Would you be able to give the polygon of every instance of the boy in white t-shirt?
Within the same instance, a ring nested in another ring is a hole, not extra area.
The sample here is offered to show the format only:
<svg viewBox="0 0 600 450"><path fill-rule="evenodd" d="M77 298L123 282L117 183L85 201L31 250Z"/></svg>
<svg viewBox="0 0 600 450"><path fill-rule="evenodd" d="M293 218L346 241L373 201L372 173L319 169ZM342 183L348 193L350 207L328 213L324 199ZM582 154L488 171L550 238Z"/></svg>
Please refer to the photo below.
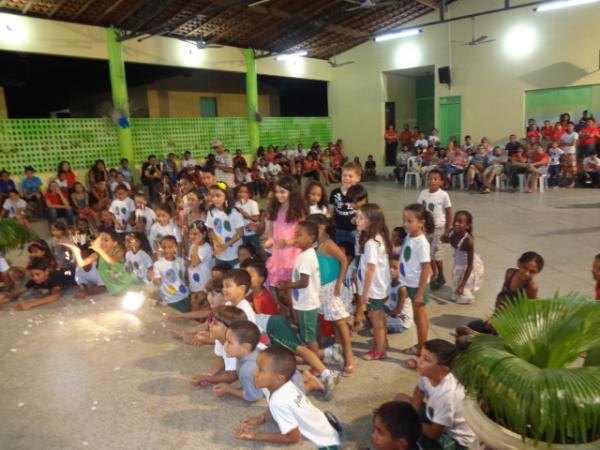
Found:
<svg viewBox="0 0 600 450"><path fill-rule="evenodd" d="M246 314L241 309L231 305L224 305L216 308L212 317L209 322L209 337L214 340L214 352L216 356L212 368L207 372L203 372L190 378L190 385L198 387L204 387L215 384L222 383L234 383L237 379L236 369L237 367L237 359L232 357L227 357L224 350L227 330L230 324L236 321L247 320Z"/></svg>
<svg viewBox="0 0 600 450"><path fill-rule="evenodd" d="M549 187L558 187L560 180L561 162L561 158L565 151L559 147L557 142L552 142L549 147L548 151L550 158L548 172L549 177L548 182Z"/></svg>
<svg viewBox="0 0 600 450"><path fill-rule="evenodd" d="M113 215L115 223L115 230L119 233L123 233L130 230L129 221L130 217L134 214L136 209L134 201L128 196L129 192L126 186L120 183L115 189L115 194L116 198L112 201L108 211Z"/></svg>
<svg viewBox="0 0 600 450"><path fill-rule="evenodd" d="M475 441L476 437L472 430L468 426L462 413L462 402L465 396L464 389L449 370L456 355L456 347L452 344L441 339L434 339L425 342L424 347L418 360L417 371L421 376L411 397L405 394L399 394L395 400L410 402L418 412L422 422L422 434L418 444L420 448L466 449Z"/></svg>
<svg viewBox="0 0 600 450"><path fill-rule="evenodd" d="M9 191L8 196L4 202L0 211L0 218L4 217L5 213L7 218L13 218L22 225L26 226L30 226L30 224L26 214L27 210L27 203L20 196L19 192L13 189Z"/></svg>
<svg viewBox="0 0 600 450"><path fill-rule="evenodd" d="M263 390L268 402L268 409L262 415L242 419L239 427L233 431L237 439L287 444L298 444L303 436L320 449L338 449L340 444L339 434L340 426L335 417L327 415L314 406L305 395L291 380L296 370L296 362L293 353L281 347L274 346L267 349L259 354L256 361L257 369L254 378L256 386ZM277 423L280 433L260 432L253 431L272 418Z"/></svg>
<svg viewBox="0 0 600 450"><path fill-rule="evenodd" d="M181 312L185 313L191 311L191 302L189 289L185 282L184 275L186 271L184 259L178 256L179 251L177 242L175 236L169 235L163 237L160 241L161 257L152 265L152 269L148 271L148 278L152 279L154 283L160 286L160 297L167 305Z"/></svg>
<svg viewBox="0 0 600 450"><path fill-rule="evenodd" d="M9 290L13 288L14 282L9 273L10 267L6 259L2 256L0 256L0 282L2 282L4 289Z"/></svg>
<svg viewBox="0 0 600 450"><path fill-rule="evenodd" d="M390 300L388 304L384 306L387 317L386 316L387 333L400 333L411 327L413 323L413 313L412 304L408 297L407 291L406 287L401 285L400 280L400 255L392 255L390 258L390 273L391 277L390 290Z"/></svg>
<svg viewBox="0 0 600 450"><path fill-rule="evenodd" d="M438 169L434 169L429 172L427 179L428 183L428 189L422 190L417 200L420 203L433 215L435 230L431 238L432 279L430 284L432 289L439 289L446 283L443 270L443 256L444 256L441 237L449 232L450 227L452 223L452 205L448 193L442 189L444 177L443 173Z"/></svg>
<svg viewBox="0 0 600 450"><path fill-rule="evenodd" d="M303 250L297 257L295 262L291 281L284 280L277 282L277 288L282 290L291 289L292 307L297 318L299 335L302 343L306 345L314 352L318 354L319 347L317 341L318 319L320 304L320 269L315 250L313 246L318 238L319 228L314 222L302 221L297 224L295 232L295 246Z"/></svg>

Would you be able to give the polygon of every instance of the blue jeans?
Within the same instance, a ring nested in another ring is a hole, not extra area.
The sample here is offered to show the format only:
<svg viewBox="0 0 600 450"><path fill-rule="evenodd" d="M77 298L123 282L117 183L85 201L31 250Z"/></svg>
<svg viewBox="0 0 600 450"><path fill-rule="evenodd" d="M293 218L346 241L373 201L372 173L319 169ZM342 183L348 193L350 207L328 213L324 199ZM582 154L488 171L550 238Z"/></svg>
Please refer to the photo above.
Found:
<svg viewBox="0 0 600 450"><path fill-rule="evenodd" d="M73 225L73 212L71 208L65 209L59 208L47 207L47 212L49 224L54 223L58 217L66 218L68 225Z"/></svg>
<svg viewBox="0 0 600 450"><path fill-rule="evenodd" d="M548 184L550 187L557 186L559 185L560 179L560 165L550 165L548 168L548 176L549 174Z"/></svg>
<svg viewBox="0 0 600 450"><path fill-rule="evenodd" d="M355 230L351 230L337 229L336 227L335 232L334 240L337 245L343 242L348 242L355 246L356 241L356 237L357 231Z"/></svg>

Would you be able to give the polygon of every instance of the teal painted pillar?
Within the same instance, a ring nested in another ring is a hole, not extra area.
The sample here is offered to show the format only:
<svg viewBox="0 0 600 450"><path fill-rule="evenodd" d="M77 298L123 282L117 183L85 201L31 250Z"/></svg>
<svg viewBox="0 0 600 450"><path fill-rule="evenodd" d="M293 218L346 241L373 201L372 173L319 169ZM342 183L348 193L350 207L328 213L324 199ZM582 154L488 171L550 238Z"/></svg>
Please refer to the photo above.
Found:
<svg viewBox="0 0 600 450"><path fill-rule="evenodd" d="M249 149L252 154L255 153L260 144L259 124L255 115L258 111L258 91L256 67L255 56L254 49L248 48L250 49L246 49L246 90L247 110L248 122L249 144Z"/></svg>
<svg viewBox="0 0 600 450"><path fill-rule="evenodd" d="M129 111L127 87L122 47L121 43L117 40L118 34L118 30L112 27L106 29L106 36L108 51L108 57L110 78L113 102L113 108L126 116L120 120L117 126L118 139L121 156L128 159L134 165L133 144L131 130L129 126Z"/></svg>

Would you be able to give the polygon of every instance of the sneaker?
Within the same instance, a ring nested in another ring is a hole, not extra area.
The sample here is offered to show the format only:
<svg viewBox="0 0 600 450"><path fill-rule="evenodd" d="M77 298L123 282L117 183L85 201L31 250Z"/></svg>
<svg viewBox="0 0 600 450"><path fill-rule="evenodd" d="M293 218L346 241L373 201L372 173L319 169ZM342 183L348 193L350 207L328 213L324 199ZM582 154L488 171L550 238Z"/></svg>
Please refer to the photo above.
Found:
<svg viewBox="0 0 600 450"><path fill-rule="evenodd" d="M329 346L331 347L325 347L324 350L323 362L326 364L331 363L333 360L333 355L334 351L333 346Z"/></svg>
<svg viewBox="0 0 600 450"><path fill-rule="evenodd" d="M321 377L321 380L324 386L323 394L323 398L325 401L329 401L333 397L333 393L335 385L335 380L333 374L329 374L329 375L325 377Z"/></svg>
<svg viewBox="0 0 600 450"><path fill-rule="evenodd" d="M437 290L441 288L441 286L437 280L438 279L434 279L430 281L430 286L431 290Z"/></svg>
<svg viewBox="0 0 600 450"><path fill-rule="evenodd" d="M466 297L462 295L456 295L455 300L456 303L459 304L465 305L472 304L475 302L475 299L471 297Z"/></svg>
<svg viewBox="0 0 600 450"><path fill-rule="evenodd" d="M340 344L334 344L333 346L329 347L327 347L332 349L331 359L333 363L337 364L339 366L343 367L344 363L344 357L342 348Z"/></svg>

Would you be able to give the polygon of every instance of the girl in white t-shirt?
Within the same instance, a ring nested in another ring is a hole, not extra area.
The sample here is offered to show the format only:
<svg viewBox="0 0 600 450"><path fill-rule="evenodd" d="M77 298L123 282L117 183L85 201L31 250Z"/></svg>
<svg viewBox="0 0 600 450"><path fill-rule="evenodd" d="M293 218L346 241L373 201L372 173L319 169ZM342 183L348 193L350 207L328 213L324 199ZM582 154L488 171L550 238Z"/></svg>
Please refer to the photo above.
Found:
<svg viewBox="0 0 600 450"><path fill-rule="evenodd" d="M125 269L131 273L139 283L150 283L151 281L148 277L148 269L152 267L153 261L149 253L151 253L146 237L141 237L136 233L131 232L126 235L125 240L125 247L126 251L125 258Z"/></svg>
<svg viewBox="0 0 600 450"><path fill-rule="evenodd" d="M188 275L191 294L192 310L198 310L207 298L206 285L211 278L211 274L213 263L213 252L208 239L208 231L204 225L200 223L196 223L189 227L188 238L190 244L188 256Z"/></svg>
<svg viewBox="0 0 600 450"><path fill-rule="evenodd" d="M319 181L311 181L306 187L304 195L305 202L309 207L309 214L321 214L330 217L327 198L328 198L325 187Z"/></svg>
<svg viewBox="0 0 600 450"><path fill-rule="evenodd" d="M238 189L238 200L235 205L238 210L245 220L243 243L247 245L252 245L256 251L260 251L261 247L260 237L257 233L258 224L257 223L260 217L260 212L258 204L252 197L252 192L249 185L241 185Z"/></svg>
<svg viewBox="0 0 600 450"><path fill-rule="evenodd" d="M421 204L416 203L407 206L403 212L403 226L407 234L400 253L400 282L402 286L406 286L413 305L414 321L416 325L418 342L416 345L403 349L402 353L413 356L419 356L428 335L429 322L426 305L429 301L430 290L429 285L431 270L431 264L430 245L424 233L433 233L435 228L432 214ZM417 360L412 358L403 362L402 366L409 369L416 369Z"/></svg>
<svg viewBox="0 0 600 450"><path fill-rule="evenodd" d="M356 224L359 234L359 247L361 256L357 275L359 302L357 310L357 319L361 321L365 319L364 311L366 307L373 329L374 347L362 357L367 360L378 360L387 358L386 351L387 334L384 307L389 295L390 278L389 257L392 247L389 236L389 232L385 222L385 217L381 208L375 204L365 204L357 211Z"/></svg>
<svg viewBox="0 0 600 450"><path fill-rule="evenodd" d="M238 209L233 206L233 200L226 184L221 182L218 182L210 188L210 197L211 207L207 215L206 227L209 229L209 234L212 244L215 257L217 263L226 263L233 267L238 263L237 256L237 249L242 242L244 227L245 223L243 218Z"/></svg>

